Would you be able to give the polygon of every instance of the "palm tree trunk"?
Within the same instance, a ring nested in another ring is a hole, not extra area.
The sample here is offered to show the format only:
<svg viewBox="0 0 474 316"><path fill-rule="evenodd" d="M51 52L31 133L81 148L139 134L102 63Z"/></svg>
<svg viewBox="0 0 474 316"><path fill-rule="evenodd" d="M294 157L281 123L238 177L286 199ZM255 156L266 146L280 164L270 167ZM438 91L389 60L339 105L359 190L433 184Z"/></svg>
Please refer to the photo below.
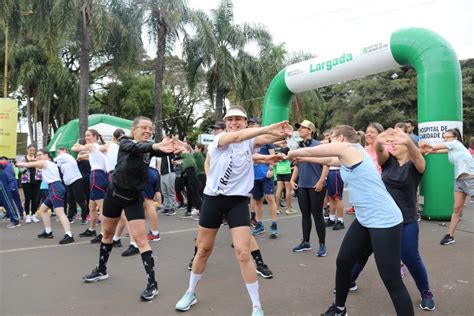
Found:
<svg viewBox="0 0 474 316"><path fill-rule="evenodd" d="M167 28L163 20L163 24L160 16L160 12L157 8L153 13L157 18L158 23L157 28L158 37L157 48L157 54L155 76L155 142L160 142L162 138L162 89L164 74L165 52L166 44Z"/></svg>
<svg viewBox="0 0 474 316"><path fill-rule="evenodd" d="M32 140L33 138L33 142L37 147L38 143L38 136L37 125L38 119L37 102L34 102L33 105L33 124L34 130Z"/></svg>
<svg viewBox="0 0 474 316"><path fill-rule="evenodd" d="M79 138L85 137L84 136L88 126L88 101L89 79L90 71L89 56L91 45L91 0L87 0L82 8L82 26L81 41L80 64L80 85L79 108Z"/></svg>
<svg viewBox="0 0 474 316"><path fill-rule="evenodd" d="M35 138L33 134L32 114L31 111L31 92L29 87L28 86L26 90L27 98L26 102L27 110L27 122L29 134L31 142L31 144L35 144Z"/></svg>
<svg viewBox="0 0 474 316"><path fill-rule="evenodd" d="M217 89L216 94L216 109L215 113L216 117L216 121L222 121L223 119L224 108L224 104L225 92L221 89Z"/></svg>
<svg viewBox="0 0 474 316"><path fill-rule="evenodd" d="M45 110L43 114L43 143L43 148L47 148L48 142L49 138L50 140L49 126L50 112L51 102L49 99L46 103Z"/></svg>

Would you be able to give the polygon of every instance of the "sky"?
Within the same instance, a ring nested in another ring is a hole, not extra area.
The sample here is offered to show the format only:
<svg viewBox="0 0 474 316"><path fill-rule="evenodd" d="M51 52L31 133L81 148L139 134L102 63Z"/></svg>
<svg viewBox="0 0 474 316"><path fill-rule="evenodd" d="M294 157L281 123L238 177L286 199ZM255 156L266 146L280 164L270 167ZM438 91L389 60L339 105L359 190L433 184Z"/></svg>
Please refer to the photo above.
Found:
<svg viewBox="0 0 474 316"><path fill-rule="evenodd" d="M396 30L407 27L421 27L429 29L437 33L447 40L455 50L459 59L474 58L474 0L319 0L294 0L290 1L274 0L233 0L235 23L239 24L244 22L257 23L263 24L272 35L275 43L285 43L287 51L292 52L302 51L318 56L325 56L339 53L349 48L357 47L368 40L383 40L388 39L391 33ZM190 8L200 9L209 14L212 9L217 7L219 0L188 0ZM153 50L151 44L145 43L149 52Z"/></svg>

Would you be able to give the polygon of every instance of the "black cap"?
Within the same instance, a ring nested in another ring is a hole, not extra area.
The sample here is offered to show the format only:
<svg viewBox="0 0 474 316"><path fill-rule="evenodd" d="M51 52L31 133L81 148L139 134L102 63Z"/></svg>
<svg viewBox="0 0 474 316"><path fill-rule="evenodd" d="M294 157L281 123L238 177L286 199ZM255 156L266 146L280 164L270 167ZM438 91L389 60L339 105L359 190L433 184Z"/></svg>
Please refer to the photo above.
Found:
<svg viewBox="0 0 474 316"><path fill-rule="evenodd" d="M260 125L261 123L261 119L256 117L253 117L249 119L248 120L249 125L251 123Z"/></svg>
<svg viewBox="0 0 474 316"><path fill-rule="evenodd" d="M213 129L220 129L224 130L226 127L225 123L221 121L216 122L213 126L210 127Z"/></svg>

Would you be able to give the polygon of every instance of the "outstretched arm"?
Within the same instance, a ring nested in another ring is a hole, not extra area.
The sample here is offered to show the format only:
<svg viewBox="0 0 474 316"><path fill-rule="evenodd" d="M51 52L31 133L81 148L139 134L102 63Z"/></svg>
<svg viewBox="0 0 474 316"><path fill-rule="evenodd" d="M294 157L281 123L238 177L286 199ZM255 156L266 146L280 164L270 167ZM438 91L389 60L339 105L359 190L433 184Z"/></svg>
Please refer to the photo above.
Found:
<svg viewBox="0 0 474 316"><path fill-rule="evenodd" d="M15 164L19 167L28 168L37 168L42 169L46 168L47 164L46 161L42 160L37 160L39 161L22 162L18 162Z"/></svg>

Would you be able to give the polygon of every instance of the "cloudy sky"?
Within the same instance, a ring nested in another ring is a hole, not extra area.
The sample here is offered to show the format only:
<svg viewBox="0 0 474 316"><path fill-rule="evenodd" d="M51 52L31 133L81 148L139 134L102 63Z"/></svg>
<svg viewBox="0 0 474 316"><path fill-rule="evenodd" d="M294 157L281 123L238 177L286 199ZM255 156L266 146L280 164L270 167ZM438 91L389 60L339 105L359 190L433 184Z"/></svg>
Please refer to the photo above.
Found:
<svg viewBox="0 0 474 316"><path fill-rule="evenodd" d="M430 29L436 32L446 39L454 48L459 58L463 59L474 57L474 0L313 0L275 0L271 1L261 0L234 0L234 14L236 23L248 22L264 24L272 35L275 43L285 42L288 51L302 51L322 56L341 52L348 48L358 47L361 41L387 39L394 30L407 27L422 27ZM199 8L209 14L212 9L217 7L219 0L188 0L191 8Z"/></svg>

